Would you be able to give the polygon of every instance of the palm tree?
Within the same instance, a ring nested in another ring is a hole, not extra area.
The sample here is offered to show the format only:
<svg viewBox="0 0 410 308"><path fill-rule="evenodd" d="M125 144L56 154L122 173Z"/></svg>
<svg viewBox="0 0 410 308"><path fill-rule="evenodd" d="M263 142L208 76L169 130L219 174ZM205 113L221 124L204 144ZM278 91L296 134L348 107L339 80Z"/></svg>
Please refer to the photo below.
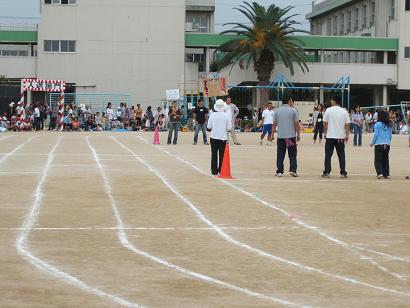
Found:
<svg viewBox="0 0 410 308"><path fill-rule="evenodd" d="M295 63L301 68L303 72L308 71L307 63L308 59L302 47L303 43L295 37L295 33L305 33L307 32L294 27L301 24L292 19L297 15L291 15L287 14L295 7L289 6L283 9L273 4L266 8L256 2L245 2L235 9L241 12L250 21L250 25L239 23L230 23L224 24L234 26L231 30L222 32L221 34L236 34L237 37L221 45L218 49L222 54L222 58L218 62L218 68L221 69L227 66L239 64L241 68L249 68L252 63L257 74L258 86L268 86L273 70L275 62L279 60L283 62L293 76ZM269 89L261 89L259 106L268 101L269 97Z"/></svg>

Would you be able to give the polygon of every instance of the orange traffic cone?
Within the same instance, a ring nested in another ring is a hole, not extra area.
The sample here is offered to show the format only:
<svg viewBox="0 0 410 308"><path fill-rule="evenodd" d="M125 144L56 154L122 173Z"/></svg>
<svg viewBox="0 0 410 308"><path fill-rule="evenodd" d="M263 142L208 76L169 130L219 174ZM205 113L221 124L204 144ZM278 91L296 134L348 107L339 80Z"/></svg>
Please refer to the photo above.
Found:
<svg viewBox="0 0 410 308"><path fill-rule="evenodd" d="M219 178L224 179L234 179L231 175L230 159L230 155L229 146L227 142L225 149L222 165L221 171L219 177Z"/></svg>
<svg viewBox="0 0 410 308"><path fill-rule="evenodd" d="M159 132L158 126L156 126L155 129L154 137L154 141L153 144L156 145L160 145Z"/></svg>

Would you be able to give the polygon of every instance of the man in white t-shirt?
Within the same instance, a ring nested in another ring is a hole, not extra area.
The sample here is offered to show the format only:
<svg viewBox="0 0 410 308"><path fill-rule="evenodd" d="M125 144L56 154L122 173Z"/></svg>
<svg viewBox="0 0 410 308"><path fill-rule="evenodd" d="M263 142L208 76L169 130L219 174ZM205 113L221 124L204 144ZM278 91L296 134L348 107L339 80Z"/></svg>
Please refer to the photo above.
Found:
<svg viewBox="0 0 410 308"><path fill-rule="evenodd" d="M273 145L272 140L273 130L272 132L274 116L273 106L271 102L267 103L267 108L263 111L262 115L263 127L263 131L261 137L260 144L263 145L263 140L267 134L267 137L268 141L267 145Z"/></svg>
<svg viewBox="0 0 410 308"><path fill-rule="evenodd" d="M325 169L322 176L324 178L330 178L331 168L331 161L335 147L339 160L341 178L347 178L345 155L345 143L347 144L349 140L350 126L350 118L348 112L344 109L340 107L340 97L332 97L331 102L331 107L327 109L324 115L324 131L326 140L325 151Z"/></svg>

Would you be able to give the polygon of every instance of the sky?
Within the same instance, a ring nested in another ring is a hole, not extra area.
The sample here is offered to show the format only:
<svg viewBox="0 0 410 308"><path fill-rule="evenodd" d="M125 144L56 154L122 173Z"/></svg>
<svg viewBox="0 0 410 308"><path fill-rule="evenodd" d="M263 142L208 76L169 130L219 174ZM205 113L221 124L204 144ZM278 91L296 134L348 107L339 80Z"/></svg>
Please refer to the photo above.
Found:
<svg viewBox="0 0 410 308"><path fill-rule="evenodd" d="M40 0L0 0L0 21L8 23L17 22L17 23L26 22L37 22L39 15L39 4ZM219 32L223 30L222 24L229 22L247 22L241 15L242 14L232 9L241 2L237 0L215 0L216 4L215 25L215 31ZM293 13L302 15L296 19L303 24L300 27L307 30L309 25L304 16L311 11L312 0L257 0L258 3L268 6L273 3L280 7L284 7L290 5L295 7Z"/></svg>

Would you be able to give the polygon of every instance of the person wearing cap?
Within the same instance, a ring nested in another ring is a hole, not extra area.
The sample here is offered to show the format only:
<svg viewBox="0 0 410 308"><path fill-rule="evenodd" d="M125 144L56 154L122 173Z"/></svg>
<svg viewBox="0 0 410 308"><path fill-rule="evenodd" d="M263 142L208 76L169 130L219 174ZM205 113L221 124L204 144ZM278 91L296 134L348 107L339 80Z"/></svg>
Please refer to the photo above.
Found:
<svg viewBox="0 0 410 308"><path fill-rule="evenodd" d="M232 128L232 122L231 117L226 114L225 111L228 107L229 108L223 100L219 99L216 102L213 108L214 112L211 113L208 120L207 128L211 133L210 143L211 145L211 167L212 175L217 175L220 173L222 165L225 149L228 137L228 133ZM218 153L219 155L219 165L218 162Z"/></svg>

